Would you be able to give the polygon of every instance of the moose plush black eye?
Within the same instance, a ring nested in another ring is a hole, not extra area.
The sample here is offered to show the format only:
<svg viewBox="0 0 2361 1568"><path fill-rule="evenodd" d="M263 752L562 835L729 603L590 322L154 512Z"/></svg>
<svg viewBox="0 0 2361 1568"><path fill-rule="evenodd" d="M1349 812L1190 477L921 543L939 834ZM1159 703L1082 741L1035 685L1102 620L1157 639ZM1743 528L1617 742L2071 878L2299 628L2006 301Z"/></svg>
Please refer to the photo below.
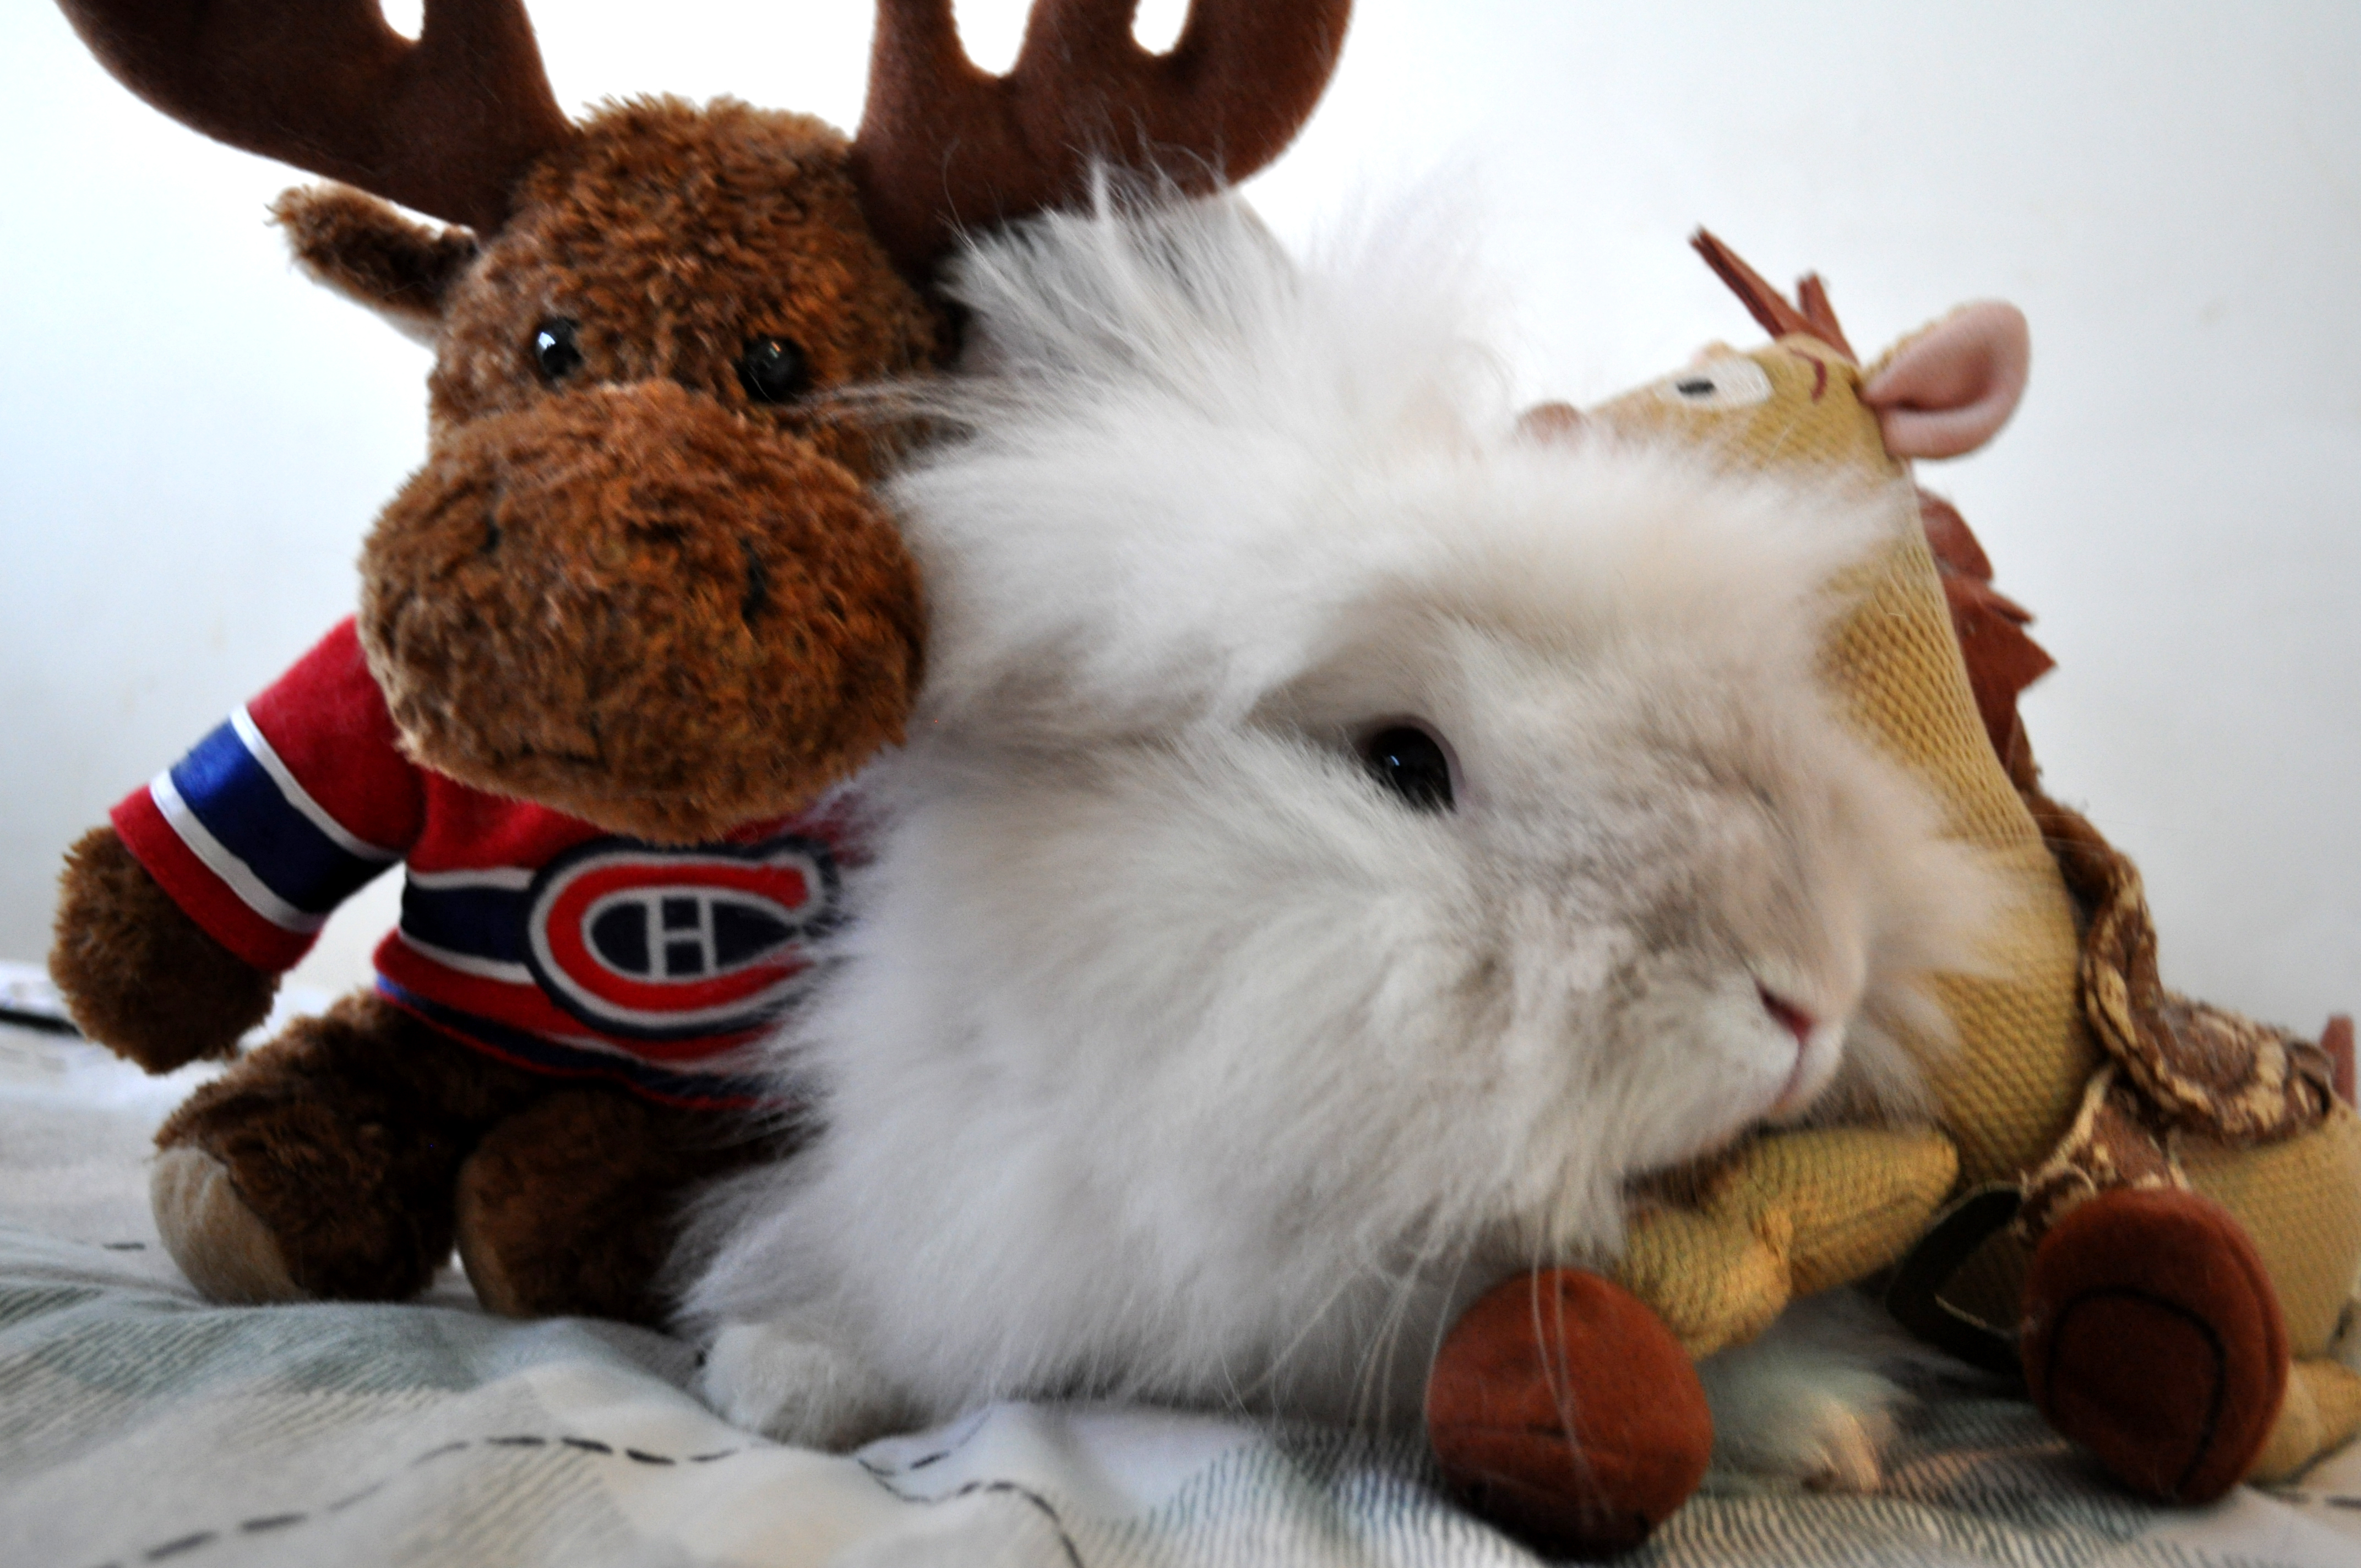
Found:
<svg viewBox="0 0 2361 1568"><path fill-rule="evenodd" d="M810 385L809 364L803 349L790 339L773 336L751 340L737 365L738 378L748 396L756 402L775 404L790 401L803 394Z"/></svg>
<svg viewBox="0 0 2361 1568"><path fill-rule="evenodd" d="M1361 742L1359 750L1367 766L1378 782L1416 810L1441 812L1453 808L1454 797L1448 757L1437 739L1414 726L1396 725L1378 730Z"/></svg>
<svg viewBox="0 0 2361 1568"><path fill-rule="evenodd" d="M585 358L578 345L576 323L561 318L544 320L536 329L532 345L537 371L544 381L554 384L570 376L581 367Z"/></svg>

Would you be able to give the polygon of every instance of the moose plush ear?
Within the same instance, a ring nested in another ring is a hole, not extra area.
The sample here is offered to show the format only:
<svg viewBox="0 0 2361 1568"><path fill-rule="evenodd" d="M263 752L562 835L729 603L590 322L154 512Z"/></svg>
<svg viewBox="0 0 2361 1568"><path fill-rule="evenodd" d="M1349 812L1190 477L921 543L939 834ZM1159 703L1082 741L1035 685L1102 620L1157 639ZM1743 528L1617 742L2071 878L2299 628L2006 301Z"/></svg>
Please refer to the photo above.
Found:
<svg viewBox="0 0 2361 1568"><path fill-rule="evenodd" d="M376 312L406 334L432 345L439 329L445 300L451 286L479 253L479 243L468 229L434 227L405 218L386 203L346 186L328 184L288 190L273 203L272 214L285 230L295 259L313 280Z"/></svg>
<svg viewBox="0 0 2361 1568"><path fill-rule="evenodd" d="M1948 457L1973 451L1991 438L2012 414L2025 389L2029 366L2029 335L2024 316L2013 306L1996 302L1967 305L1927 330L1900 345L1862 387L1861 400L1876 411L1887 448L1897 457Z"/></svg>

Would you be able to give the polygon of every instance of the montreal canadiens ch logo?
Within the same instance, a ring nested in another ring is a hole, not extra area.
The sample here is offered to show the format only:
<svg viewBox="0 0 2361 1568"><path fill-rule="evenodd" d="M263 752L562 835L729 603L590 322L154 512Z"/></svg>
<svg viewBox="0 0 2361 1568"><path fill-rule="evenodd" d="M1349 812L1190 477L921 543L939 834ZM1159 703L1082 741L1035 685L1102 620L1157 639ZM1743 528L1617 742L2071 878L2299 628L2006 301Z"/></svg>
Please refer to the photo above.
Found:
<svg viewBox="0 0 2361 1568"><path fill-rule="evenodd" d="M544 868L529 891L528 964L546 992L576 1017L610 1034L647 1040L686 1039L757 1027L793 992L808 964L800 939L824 920L834 902L836 871L824 844L784 836L752 846L713 846L677 850L617 839L594 840Z"/></svg>

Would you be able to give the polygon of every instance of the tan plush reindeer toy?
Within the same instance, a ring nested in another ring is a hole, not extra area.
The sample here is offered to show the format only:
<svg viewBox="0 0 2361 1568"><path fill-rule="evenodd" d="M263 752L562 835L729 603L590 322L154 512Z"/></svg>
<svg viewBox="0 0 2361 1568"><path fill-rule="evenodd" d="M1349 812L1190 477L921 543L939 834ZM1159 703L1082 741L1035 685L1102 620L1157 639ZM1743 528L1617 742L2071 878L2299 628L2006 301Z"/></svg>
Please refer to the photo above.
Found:
<svg viewBox="0 0 2361 1568"><path fill-rule="evenodd" d="M275 208L300 262L319 280L434 343L428 455L365 543L359 612L71 850L51 968L84 1031L153 1072L232 1053L332 908L390 863L407 863L402 922L377 951L378 983L239 1059L180 1108L159 1133L156 1218L176 1262L215 1299L400 1299L419 1291L456 1245L478 1296L498 1311L658 1318L653 1282L686 1187L774 1150L711 1112L748 1102L739 1054L801 981L804 937L827 921L847 833L812 802L901 732L922 662L921 585L873 485L891 455L890 433L843 411L832 391L940 364L952 337L929 275L955 231L1017 217L1081 194L1092 155L1164 170L1186 189L1245 178L1291 139L1334 65L1350 0L1197 0L1171 52L1151 57L1133 42L1131 0L1040 0L1006 77L979 71L961 52L949 0L880 0L869 95L859 135L729 100L631 99L571 123L554 101L520 0L429 0L414 43L389 28L373 0L61 0L93 54L140 97L207 135L345 182L287 192Z"/></svg>
<svg viewBox="0 0 2361 1568"><path fill-rule="evenodd" d="M1937 982L1957 1040L1931 1055L1937 1113L1933 1129L1839 1128L1763 1136L1725 1161L1641 1196L1614 1278L1566 1269L1510 1279L1470 1310L1439 1354L1429 1392L1429 1429L1447 1475L1482 1509L1549 1545L1591 1552L1639 1541L1697 1485L1711 1445L1710 1419L1685 1364L1758 1334L1792 1298L1894 1270L1886 1299L1911 1329L1974 1361L2022 1372L2037 1407L2133 1489L2163 1500L2206 1502L2243 1479L2284 1480L2361 1431L2361 1378L2329 1355L2361 1269L2361 1121L2351 1107L2352 1025L2337 1018L2318 1045L2165 990L2138 873L2085 819L2043 795L2015 701L2051 663L2022 632L2026 613L1991 590L1991 566L1955 510L1913 484L1908 462L1971 452L1999 430L2022 393L2028 355L2023 318L2004 304L1971 305L1861 366L1815 277L1789 302L1709 235L1697 246L1775 341L1752 352L1709 347L1686 368L1586 414L1551 404L1527 417L1538 438L1559 438L1587 424L1691 443L1739 470L1798 466L1890 495L1894 537L1823 655L1854 727L1930 783L1947 809L1948 829L2015 871L2025 895L1996 934L1990 973Z"/></svg>

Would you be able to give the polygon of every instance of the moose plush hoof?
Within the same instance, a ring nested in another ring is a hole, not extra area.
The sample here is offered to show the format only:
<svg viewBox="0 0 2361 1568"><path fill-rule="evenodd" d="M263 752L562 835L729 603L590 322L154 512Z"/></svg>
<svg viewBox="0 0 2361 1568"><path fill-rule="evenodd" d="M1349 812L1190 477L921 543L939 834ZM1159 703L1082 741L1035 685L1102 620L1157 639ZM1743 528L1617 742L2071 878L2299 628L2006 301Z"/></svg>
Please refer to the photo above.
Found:
<svg viewBox="0 0 2361 1568"><path fill-rule="evenodd" d="M2226 1208L2192 1191L2118 1190L2090 1199L2066 1215L2040 1243L2028 1275L2020 1348L2033 1401L2054 1428L2088 1448L2125 1486L2160 1500L2197 1504L2217 1498L2245 1476L2270 1433L2287 1387L2290 1356L2277 1296L2253 1244Z"/></svg>
<svg viewBox="0 0 2361 1568"><path fill-rule="evenodd" d="M307 1300L313 1298L292 1279L276 1238L236 1193L225 1166L198 1148L181 1144L159 1151L150 1172L151 1211L165 1247L186 1277L209 1299L225 1304L247 1305Z"/></svg>
<svg viewBox="0 0 2361 1568"><path fill-rule="evenodd" d="M1493 1288L1472 1307L1447 1335L1430 1375L1424 1409L1429 1438L1446 1481L1466 1508L1547 1555L1597 1558L1636 1547L1697 1489L1710 1458L1714 1432L1705 1395L1689 1358L1662 1322L1638 1298L1597 1274L1561 1268L1519 1276Z"/></svg>

